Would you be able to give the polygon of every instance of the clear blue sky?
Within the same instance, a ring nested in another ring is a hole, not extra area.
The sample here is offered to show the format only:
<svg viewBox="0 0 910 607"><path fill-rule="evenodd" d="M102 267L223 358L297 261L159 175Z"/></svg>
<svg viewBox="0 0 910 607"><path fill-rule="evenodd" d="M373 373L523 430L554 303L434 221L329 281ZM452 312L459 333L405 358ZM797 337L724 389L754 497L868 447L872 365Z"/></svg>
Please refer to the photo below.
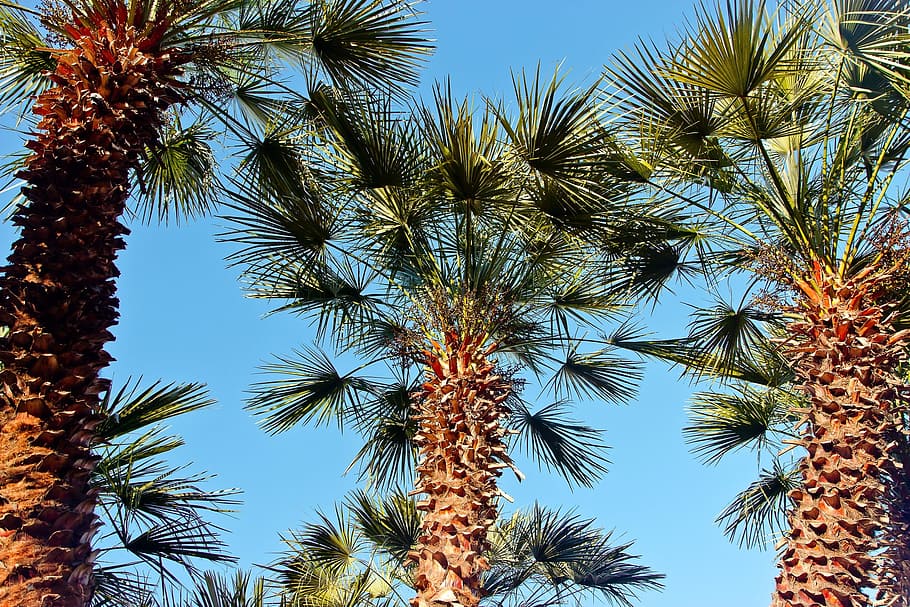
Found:
<svg viewBox="0 0 910 607"><path fill-rule="evenodd" d="M122 318L110 349L117 360L110 372L117 381L142 374L146 379L206 382L220 404L178 423L188 443L179 454L218 476L218 485L242 487L245 503L235 519L222 521L233 531L227 538L244 566L270 561L280 548L278 534L310 518L317 507L327 509L357 483L355 476L342 474L359 446L355 435L342 436L333 428L302 428L278 437L266 436L242 408L245 389L257 379L256 368L273 354L284 354L309 341L311 334L303 320L283 315L264 318L268 304L243 298L233 271L222 260L231 250L213 236L222 229L217 218L188 225L162 227L135 225L119 265L123 275L119 282ZM539 473L531 462L522 466L529 477L521 486L507 478L505 490L516 498L516 506L528 506L536 499L550 506L573 507L626 540L633 539L643 562L667 575L665 592L642 594L640 607L758 607L768 605L774 575L773 552L745 552L728 543L712 520L734 494L755 478L756 458L748 453L711 469L700 465L688 452L681 435L689 386L677 381L677 372L651 364L638 401L623 407L586 403L575 410L592 424L607 429L611 452L610 474L593 490L571 490L558 478ZM638 36L662 40L691 8L691 1L637 0L630 2L602 0L431 0L424 5L439 47L424 76L424 92L434 80L450 75L458 92L509 93L511 69L534 69L539 61L546 72L562 61L574 80L589 82L614 50L630 47ZM668 301L645 322L664 335L681 335L685 330L687 307ZM1 225L0 244L6 252L13 235L9 226ZM681 288L680 298L691 301L696 294Z"/></svg>

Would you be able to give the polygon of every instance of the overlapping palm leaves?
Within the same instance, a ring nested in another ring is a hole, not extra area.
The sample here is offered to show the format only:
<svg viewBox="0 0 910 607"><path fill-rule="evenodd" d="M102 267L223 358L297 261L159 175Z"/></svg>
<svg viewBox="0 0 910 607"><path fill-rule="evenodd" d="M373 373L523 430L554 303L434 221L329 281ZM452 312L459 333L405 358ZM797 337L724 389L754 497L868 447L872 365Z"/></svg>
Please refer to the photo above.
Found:
<svg viewBox="0 0 910 607"><path fill-rule="evenodd" d="M234 562L219 537L220 528L209 520L212 514L229 512L236 504L236 490L209 490L204 488L211 476L188 472L188 465L178 466L169 461L174 451L184 443L180 437L168 434L162 423L183 414L205 408L213 403L200 384L164 385L157 383L145 386L137 382L129 382L116 392L108 394L103 403L106 419L98 429L96 452L100 458L92 476L91 485L98 494L98 509L103 525L96 558L94 607L147 604L163 588L180 585L179 573L171 570L171 565L197 576L197 562Z"/></svg>
<svg viewBox="0 0 910 607"><path fill-rule="evenodd" d="M320 521L308 524L285 539L288 549L281 559L270 568L277 586L288 607L343 607L405 604L413 581L413 568L408 565L407 555L419 539L421 520L415 502L396 492L380 500L357 491L336 508L335 516L320 515ZM638 590L659 588L661 576L636 563L636 557L627 552L631 544L613 544L610 532L601 531L593 523L574 514L537 506L499 520L490 533L491 543L487 556L492 566L483 579L483 605L557 605L575 601L587 595L618 605L630 605Z"/></svg>
<svg viewBox="0 0 910 607"><path fill-rule="evenodd" d="M904 605L908 587L901 549L907 542L899 495L906 484L895 446L905 441L904 383L896 372L905 354L907 243L904 196L893 185L903 178L907 145L907 7L904 2L856 1L793 1L771 8L766 3L738 0L698 9L680 41L663 48L642 44L635 55L619 54L606 71L623 99L621 117L630 147L650 161L648 180L662 195L682 200L703 213L705 233L714 232L704 260L734 271L732 284L743 286L742 271L752 272L764 290L756 304L698 313L689 340L654 342L627 340L631 348L682 363L701 376L762 380L755 366L769 365L767 388L758 390L734 381L732 393L700 395L695 402L693 427L687 430L697 449L710 461L741 445L767 446L767 430L777 429L802 447L798 475L775 461L723 516L732 532L739 528L753 541L759 528L748 524L748 514L773 517L773 502L789 502L781 575L775 595L775 605L868 605L872 599ZM879 445L868 455L878 467L861 467L855 458L831 455L847 443L858 455L864 448L851 442L860 435ZM865 411L864 402L885 413L880 425L870 417L841 437L838 424ZM850 530L857 518L883 521L854 536ZM828 512L826 507L840 498L847 509ZM857 499L868 483L870 500ZM777 327L759 326L777 316ZM874 368L874 380L862 375Z"/></svg>
<svg viewBox="0 0 910 607"><path fill-rule="evenodd" d="M478 379L452 379L501 386L488 396L504 407L486 422L494 429L501 422L519 434L517 442L571 481L590 485L604 470L603 445L597 431L567 418L562 403L575 396L622 403L633 395L639 368L616 356L595 325L618 315L640 292L653 292L655 281L644 277L645 242L685 245L694 234L678 227L672 208L645 214L625 203L637 186L617 176L629 172L600 117L602 109L590 90L564 91L558 75L547 81L538 75L516 77L514 111L499 103L456 102L447 87L438 88L434 106L397 111L388 100L336 96L324 89L304 111L305 126L278 127L247 156L253 176L237 185L233 232L226 237L242 245L232 259L245 267L252 295L286 301L282 307L313 320L318 338L361 361L353 372L341 373L329 356L313 349L271 364L267 370L280 376L257 385L249 406L274 433L308 421L353 425L368 440L359 457L365 477L378 485L390 484L398 473L410 473L419 442L429 440L421 408L434 400L427 373L455 373L454 351L460 351L459 373L495 373ZM560 400L537 411L521 394L520 369L553 376L548 385ZM491 470L515 466L504 452L491 460ZM662 280L673 275L662 268Z"/></svg>

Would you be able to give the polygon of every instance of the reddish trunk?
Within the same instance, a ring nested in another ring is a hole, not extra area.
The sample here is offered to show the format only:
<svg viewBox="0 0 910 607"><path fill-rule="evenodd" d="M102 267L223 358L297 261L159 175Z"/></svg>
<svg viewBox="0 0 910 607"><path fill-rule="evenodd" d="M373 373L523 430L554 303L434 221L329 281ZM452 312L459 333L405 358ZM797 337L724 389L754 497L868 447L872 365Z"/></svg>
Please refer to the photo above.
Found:
<svg viewBox="0 0 910 607"><path fill-rule="evenodd" d="M169 83L176 73L176 61L154 50L158 42L137 39L138 32L126 25L126 11L120 5L88 27L73 28L76 49L60 53L52 87L38 98L34 110L40 117L37 135L27 146L34 152L19 175L27 182L23 192L28 201L13 217L21 231L0 280L0 323L9 327L9 335L0 341L0 360L4 364L0 382L0 607L83 607L93 591L91 539L98 525L94 511L95 497L86 484L96 461L91 452L93 429L99 421L99 394L109 387L98 375L111 359L103 348L112 337L109 328L116 323L115 258L127 231L119 222L130 189L128 179L146 145L153 142L162 124L162 111L179 98Z"/></svg>
<svg viewBox="0 0 910 607"><path fill-rule="evenodd" d="M418 594L411 602L412 607L475 607L481 598L480 575L490 567L482 554L488 547L486 533L497 517L498 479L502 468L510 463L503 438L505 432L499 423L508 412L504 402L510 394L511 384L495 373L494 364L480 350L480 339L448 333L444 344L427 353L427 381L415 404L419 428L415 441L419 449L417 492L426 494L426 498L417 505L425 514L419 544L410 557L416 563L415 586Z"/></svg>
<svg viewBox="0 0 910 607"><path fill-rule="evenodd" d="M824 286L821 295L807 291L800 313L803 320L789 324L796 373L810 403L803 413L805 430L800 442L808 453L801 464L802 485L789 494L792 504L789 516L790 530L782 556L773 605L804 607L864 607L872 605L871 594L880 587L885 573L895 567L881 539L889 532L889 517L894 513L888 498L898 472L894 420L895 400L901 388L894 373L903 356L905 345L891 327L882 307L875 305L876 280L868 279L841 284L818 273L815 284Z"/></svg>

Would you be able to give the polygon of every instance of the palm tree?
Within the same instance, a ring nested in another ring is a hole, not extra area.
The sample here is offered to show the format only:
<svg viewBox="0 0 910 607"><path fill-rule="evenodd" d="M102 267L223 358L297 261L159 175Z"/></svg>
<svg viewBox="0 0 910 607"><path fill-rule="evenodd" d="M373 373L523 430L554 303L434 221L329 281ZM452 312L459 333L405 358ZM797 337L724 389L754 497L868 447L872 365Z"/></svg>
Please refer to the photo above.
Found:
<svg viewBox="0 0 910 607"><path fill-rule="evenodd" d="M629 343L634 347L695 367L701 375L740 376L762 366L762 322L783 324L776 346L793 379L780 419L798 424L799 478L789 487L787 523L773 605L854 607L858 606L906 604L907 481L902 462L906 438L906 378L900 371L908 345L908 308L905 287L910 265L905 197L888 187L903 174L908 143L906 74L908 9L905 2L863 0L783 2L773 11L762 1L738 0L699 10L680 41L662 49L642 44L635 56L619 53L607 70L615 88L625 93L622 118L631 143L653 172L647 177L657 196L680 200L703 213L704 259L714 269L733 269L741 286L743 270L765 289L755 306L729 307L718 315L700 311L693 321L692 343ZM726 409L730 416L742 410L740 404ZM761 404L749 394L741 394L753 405Z"/></svg>
<svg viewBox="0 0 910 607"><path fill-rule="evenodd" d="M342 81L385 80L389 86L415 79L411 70L426 47L408 5L370 0L322 1L301 5L291 1L193 0L186 2L127 0L52 1L40 12L6 2L0 12L3 42L0 57L0 101L8 107L35 97L32 112L39 118L27 146L30 152L17 176L26 182L12 220L22 230L0 278L0 324L9 330L0 343L2 393L0 404L0 534L0 562L11 563L0 577L0 603L34 606L80 607L88 603L94 589L91 540L96 531L95 496L88 485L96 461L89 451L97 428L104 422L98 399L109 387L99 374L111 357L103 350L117 317L115 258L127 231L120 223L133 183L142 186L164 206L149 213L174 214L180 194L191 194L181 211L194 213L211 200L204 180L213 163L203 128L173 129L178 108L205 107L241 134L243 123L221 108L232 98L241 109L265 111L275 102L259 75L271 80L280 57L320 66L317 72ZM43 521L42 512L67 512L66 516Z"/></svg>
<svg viewBox="0 0 910 607"><path fill-rule="evenodd" d="M302 422L352 424L368 438L359 456L366 478L381 485L392 471L409 484L413 457L417 456L415 492L425 495L416 506L424 513L421 536L410 557L416 563L414 607L476 605L481 597L489 530L498 515L499 477L505 467L518 471L509 453L510 444L535 452L567 479L590 486L605 469L598 432L565 416L564 405L573 396L621 403L633 396L638 367L613 355L598 333L597 322L620 314L632 291L655 292L667 276L645 261L665 243L681 242L690 235L676 228L671 211L646 217L622 202L637 186L624 177L630 173L599 116L601 109L589 88L562 93L558 75L547 81L538 75L515 77L515 116L491 100L478 110L469 101L455 102L449 89L437 89L435 107L396 111L388 101L322 95L303 134L291 127L276 130L266 155L250 155L248 181L237 184L235 230L228 238L244 245L233 260L245 265L253 295L287 300L283 308L313 318L318 339L361 361L358 370L341 374L327 354L312 349L281 359L266 370L285 376L256 386L249 408L264 416L264 429L280 433ZM558 399L535 412L521 397L521 369L552 378L546 383ZM653 247L629 254L625 245L648 241Z"/></svg>
<svg viewBox="0 0 910 607"><path fill-rule="evenodd" d="M414 588L414 565L407 557L421 535L422 518L414 500L395 492L381 499L357 491L337 507L334 518L321 514L319 522L309 523L285 539L288 550L270 569L276 586L287 607L390 606L405 603L404 595ZM630 605L638 590L659 588L661 576L634 562L636 557L627 552L632 543L613 544L610 533L598 529L592 520L583 519L576 515L535 505L527 511L519 511L507 518L501 518L490 528L488 549L485 553L491 568L481 578L483 605L491 607L560 605L580 600L585 594L618 605Z"/></svg>

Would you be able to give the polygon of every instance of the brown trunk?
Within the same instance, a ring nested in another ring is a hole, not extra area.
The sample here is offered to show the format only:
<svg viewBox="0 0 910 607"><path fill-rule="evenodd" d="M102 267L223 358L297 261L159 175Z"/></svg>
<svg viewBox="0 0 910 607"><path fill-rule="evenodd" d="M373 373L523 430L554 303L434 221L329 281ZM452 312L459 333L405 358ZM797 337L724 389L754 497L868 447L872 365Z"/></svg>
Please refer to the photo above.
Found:
<svg viewBox="0 0 910 607"><path fill-rule="evenodd" d="M899 476L891 485L888 500L890 517L885 536L886 549L882 557L886 567L881 577L881 585L877 598L879 604L891 607L910 607L910 479L907 474L910 470L910 443L906 434L900 433L893 438L900 446L898 452ZM895 424L900 428L906 428L906 424L902 418Z"/></svg>
<svg viewBox="0 0 910 607"><path fill-rule="evenodd" d="M893 374L903 356L905 342L891 327L884 309L875 304L878 280L866 277L843 284L816 271L815 284L823 291L819 294L806 284L800 313L802 319L788 326L795 371L809 402L803 413L804 431L800 442L808 454L801 463L802 484L791 492L790 529L782 555L773 604L779 607L858 607L872 605L871 595L880 587L885 573L895 567L882 541L889 531L889 493L898 471L894 439L895 401L901 387Z"/></svg>
<svg viewBox="0 0 910 607"><path fill-rule="evenodd" d="M0 279L0 323L9 327L9 335L0 341L0 360L3 364L0 393L0 607L84 607L93 591L91 540L98 525L94 511L95 497L87 483L96 460L91 453L93 429L99 421L99 394L109 386L98 374L112 359L103 349L117 318L115 258L127 231L119 222L130 189L128 179L145 146L154 140L162 124L162 110L180 99L169 84L176 72L176 61L156 51L157 40L137 39L140 34L127 24L126 10L119 4L87 26L72 27L76 48L59 54L52 87L38 98L34 111L40 118L36 137L26 145L34 152L19 175L27 182L23 192L28 202L17 210L13 220L22 230Z"/></svg>
<svg viewBox="0 0 910 607"><path fill-rule="evenodd" d="M509 465L501 419L509 413L504 403L511 391L511 383L495 373L495 366L480 349L482 340L449 332L446 336L445 344L425 353L427 364L427 380L416 401L416 418L420 427L414 440L419 450L416 492L427 494L417 507L425 513L419 544L409 557L416 563L415 586L418 594L411 602L412 607L475 607L481 598L480 575L490 567L482 554L488 547L487 532L497 516L498 480L503 467Z"/></svg>

